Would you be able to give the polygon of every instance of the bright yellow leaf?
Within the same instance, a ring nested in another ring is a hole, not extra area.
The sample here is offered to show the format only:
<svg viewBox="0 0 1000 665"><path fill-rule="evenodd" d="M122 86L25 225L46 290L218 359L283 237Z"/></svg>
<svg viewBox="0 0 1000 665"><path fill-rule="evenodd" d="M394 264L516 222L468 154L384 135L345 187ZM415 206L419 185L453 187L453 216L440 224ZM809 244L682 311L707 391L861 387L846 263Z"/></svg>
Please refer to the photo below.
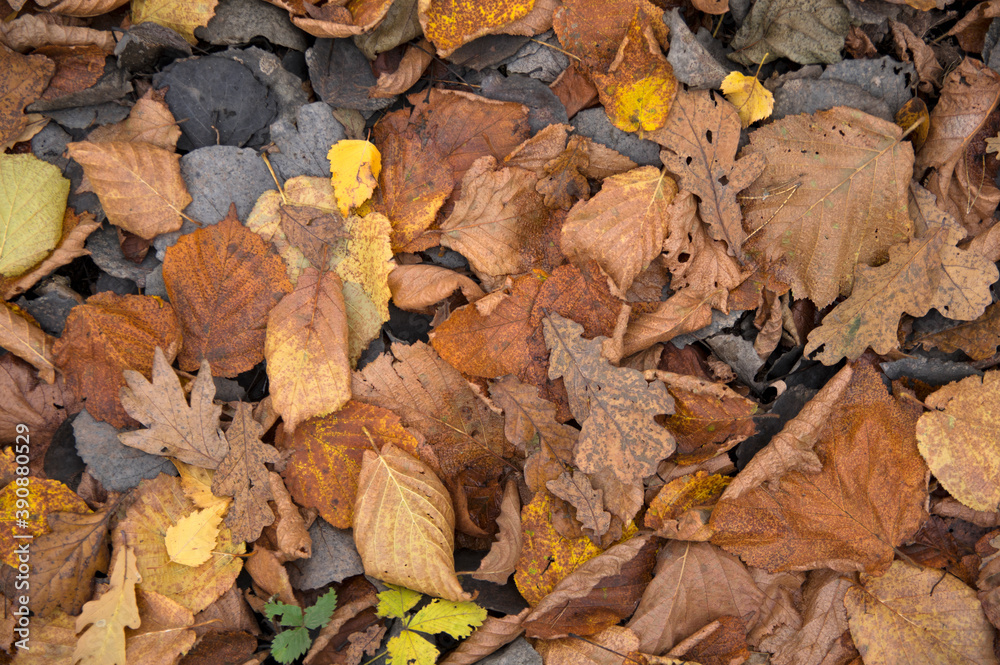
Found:
<svg viewBox="0 0 1000 665"><path fill-rule="evenodd" d="M195 511L179 520L176 524L167 529L165 540L166 549L171 561L180 564L193 567L203 564L211 557L219 532L219 526L229 505L228 499L204 509Z"/></svg>
<svg viewBox="0 0 1000 665"><path fill-rule="evenodd" d="M342 140L333 145L328 154L331 167L331 182L334 188L339 210L346 217L351 207L357 207L364 203L372 194L378 183L377 179L381 170L381 156L377 148L366 140Z"/></svg>
<svg viewBox="0 0 1000 665"><path fill-rule="evenodd" d="M773 94L762 85L756 76L746 76L737 71L733 71L722 81L721 88L727 100L735 106L744 128L757 121L769 117L773 110L774 101Z"/></svg>

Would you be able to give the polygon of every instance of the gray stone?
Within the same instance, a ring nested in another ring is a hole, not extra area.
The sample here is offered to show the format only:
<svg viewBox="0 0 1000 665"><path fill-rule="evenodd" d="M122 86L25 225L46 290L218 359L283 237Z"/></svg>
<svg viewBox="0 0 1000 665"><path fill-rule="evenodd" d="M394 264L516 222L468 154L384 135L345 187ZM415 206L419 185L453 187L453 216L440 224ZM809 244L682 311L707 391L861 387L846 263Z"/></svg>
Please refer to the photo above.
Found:
<svg viewBox="0 0 1000 665"><path fill-rule="evenodd" d="M115 123L125 119L132 109L129 105L117 102L107 102L95 105L79 106L71 108L47 111L41 114L68 129L85 129L95 126Z"/></svg>
<svg viewBox="0 0 1000 665"><path fill-rule="evenodd" d="M896 380L904 376L924 382L934 386L944 385L971 376L982 376L982 372L966 363L961 363L948 360L943 360L917 355L894 361L881 363L882 370L890 380ZM920 350L911 353L919 354Z"/></svg>
<svg viewBox="0 0 1000 665"><path fill-rule="evenodd" d="M140 480L155 478L161 473L172 475L179 475L171 462L165 457L149 454L138 449L123 445L118 438L120 431L107 423L97 421L84 409L77 415L72 424L77 452L87 465L89 472L109 491L124 492L138 485Z"/></svg>
<svg viewBox="0 0 1000 665"><path fill-rule="evenodd" d="M116 277L107 273L102 273L98 278L95 287L95 293L110 292L120 295L131 295L138 294L138 288L136 282L130 279Z"/></svg>
<svg viewBox="0 0 1000 665"><path fill-rule="evenodd" d="M541 665L543 661L540 654L521 636L508 645L479 661L479 665Z"/></svg>
<svg viewBox="0 0 1000 665"><path fill-rule="evenodd" d="M213 377L213 379L216 390L214 399L221 402L232 402L245 400L246 394L246 390L235 380L222 377Z"/></svg>
<svg viewBox="0 0 1000 665"><path fill-rule="evenodd" d="M891 122L895 113L884 100L874 97L859 86L838 80L792 79L788 81L774 92L774 108L770 118L776 120L791 115L827 110L837 106L849 106Z"/></svg>
<svg viewBox="0 0 1000 665"><path fill-rule="evenodd" d="M571 122L577 133L587 137L628 157L639 165L652 165L660 167L661 163L659 157L660 146L652 141L642 139L631 133L622 131L612 124L603 108L598 107L581 111L575 115Z"/></svg>
<svg viewBox="0 0 1000 665"><path fill-rule="evenodd" d="M720 359L732 368L743 383L760 393L767 387L756 379L756 373L765 362L757 354L752 341L746 340L740 336L731 334L719 334L705 339L705 342Z"/></svg>
<svg viewBox="0 0 1000 665"><path fill-rule="evenodd" d="M152 22L143 22L130 28L118 41L114 53L118 60L119 67L129 72L143 72L152 71L162 58L171 60L192 56L191 46L176 31Z"/></svg>
<svg viewBox="0 0 1000 665"><path fill-rule="evenodd" d="M670 47L667 59L671 64L677 79L693 88L702 89L718 89L723 79L729 74L729 69L721 64L691 32L676 8L664 13L664 19L670 29Z"/></svg>
<svg viewBox="0 0 1000 665"><path fill-rule="evenodd" d="M35 293L40 295L31 301L22 296L16 301L17 305L28 312L39 324L44 331L55 336L60 336L64 328L66 319L71 309L82 302L82 298L67 285L58 282L59 276L55 276L34 288Z"/></svg>
<svg viewBox="0 0 1000 665"><path fill-rule="evenodd" d="M145 288L146 276L156 267L160 264L153 252L148 253L142 262L138 264L124 257L121 249L117 232L114 226L107 222L89 236L86 243L86 249L90 251L92 260L104 271L116 277L133 280L140 288Z"/></svg>
<svg viewBox="0 0 1000 665"><path fill-rule="evenodd" d="M67 205L74 208L78 212L89 211L99 218L103 217L103 210L96 195L92 192L76 193L83 176L82 167L76 162L71 160L64 156L68 143L73 141L73 137L58 124L53 122L48 124L37 134L32 138L31 143L33 154L40 159L56 166L62 170L64 176L70 179L71 185Z"/></svg>
<svg viewBox="0 0 1000 665"><path fill-rule="evenodd" d="M144 294L146 295L159 297L169 303L169 298L165 286L162 273L162 264L158 264L156 268L147 275L145 285Z"/></svg>
<svg viewBox="0 0 1000 665"><path fill-rule="evenodd" d="M333 582L340 582L349 577L364 573L364 568L355 546L351 529L337 529L321 518L317 518L308 531L312 540L312 556L308 559L297 560L289 568L290 577L294 587L301 590L319 588Z"/></svg>
<svg viewBox="0 0 1000 665"><path fill-rule="evenodd" d="M231 48L219 55L239 62L249 69L257 79L266 85L277 103L278 113L276 120L294 121L297 110L308 101L308 96L302 87L302 80L284 68L279 58L273 54L256 47L250 47L243 49Z"/></svg>
<svg viewBox="0 0 1000 665"><path fill-rule="evenodd" d="M246 43L259 36L274 44L301 51L305 50L308 45L306 34L291 23L289 14L286 10L262 0L220 0L215 10L215 14L206 26L195 29L195 36L212 44L219 45L233 45Z"/></svg>
<svg viewBox="0 0 1000 665"><path fill-rule="evenodd" d="M516 74L505 77L498 72L492 71L481 80L480 94L486 98L521 103L529 108L528 119L532 134L552 124L565 124L569 122L566 110L562 102L549 87L539 80Z"/></svg>
<svg viewBox="0 0 1000 665"><path fill-rule="evenodd" d="M95 83L88 88L52 99L39 100L29 105L26 110L30 113L43 113L86 106L97 106L119 101L127 107L131 106L123 99L134 90L128 72L119 69L113 61L107 61L103 75Z"/></svg>
<svg viewBox="0 0 1000 665"><path fill-rule="evenodd" d="M512 56L500 64L506 66L507 74L523 74L550 84L569 66L569 57L560 51L561 47L553 31L548 32L538 35L524 45Z"/></svg>
<svg viewBox="0 0 1000 665"><path fill-rule="evenodd" d="M270 155L270 160L278 175L284 180L301 175L320 177L327 177L330 173L330 166L327 156L331 145L346 138L345 128L335 118L331 108L324 102L317 102L299 107L295 124L283 119L272 124L270 130L272 140L281 152Z"/></svg>
<svg viewBox="0 0 1000 665"><path fill-rule="evenodd" d="M826 67L819 80L839 80L858 86L873 97L884 100L893 115L901 107L913 97L918 78L916 70L912 63L902 63L888 56L878 59L851 59ZM852 102L848 100L840 105L854 106Z"/></svg>

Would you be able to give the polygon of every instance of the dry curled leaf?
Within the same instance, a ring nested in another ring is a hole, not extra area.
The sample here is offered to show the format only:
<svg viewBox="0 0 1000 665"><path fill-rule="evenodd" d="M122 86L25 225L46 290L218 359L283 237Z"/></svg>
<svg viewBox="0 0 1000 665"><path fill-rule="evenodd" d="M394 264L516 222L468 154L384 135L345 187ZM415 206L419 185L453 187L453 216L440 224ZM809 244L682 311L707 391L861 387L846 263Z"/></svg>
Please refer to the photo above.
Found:
<svg viewBox="0 0 1000 665"><path fill-rule="evenodd" d="M472 576L476 579L502 584L506 584L509 577L515 570L521 551L523 539L520 513L521 507L516 481L509 480L506 485L501 505L500 514L497 520L499 530L496 541L492 545L488 554L481 560L479 568Z"/></svg>
<svg viewBox="0 0 1000 665"><path fill-rule="evenodd" d="M53 346L55 340L34 323L26 313L18 307L4 302L3 310L0 314L0 346L34 366L39 372L39 377L51 385L55 380L55 364Z"/></svg>

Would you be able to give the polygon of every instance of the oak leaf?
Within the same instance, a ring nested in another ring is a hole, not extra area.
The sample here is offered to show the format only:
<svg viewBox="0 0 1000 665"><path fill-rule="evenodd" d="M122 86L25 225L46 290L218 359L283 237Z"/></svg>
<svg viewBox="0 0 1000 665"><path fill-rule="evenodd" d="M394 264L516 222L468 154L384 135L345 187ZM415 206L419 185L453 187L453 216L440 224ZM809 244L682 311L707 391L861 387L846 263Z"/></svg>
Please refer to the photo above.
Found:
<svg viewBox="0 0 1000 665"><path fill-rule="evenodd" d="M79 400L86 400L87 411L95 418L120 428L131 422L120 400L119 390L126 385L123 370L135 370L149 377L153 368L154 349L160 347L168 363L173 361L181 345L181 331L173 308L158 298L132 295L119 296L110 292L103 292L88 298L84 305L74 307L67 318L63 334L53 345L54 363L62 371L67 383Z"/></svg>
<svg viewBox="0 0 1000 665"><path fill-rule="evenodd" d="M807 570L825 567L844 572L858 570L879 574L890 568L896 547L916 532L926 516L923 506L927 495L927 471L916 447L915 430L918 413L910 406L888 395L876 372L866 365L854 368L853 377L821 431L815 453L822 462L822 469L817 472L791 471L781 476L778 487L757 486L732 500L724 495L713 512L710 525L716 532L711 541L741 556L748 564L771 570Z"/></svg>
<svg viewBox="0 0 1000 665"><path fill-rule="evenodd" d="M583 471L594 474L609 465L624 484L653 474L659 461L670 456L676 448L673 436L655 420L654 416L673 413L674 403L661 382L649 384L637 370L615 367L602 357L600 338L588 340L581 337L583 330L579 324L553 313L544 319L546 343L550 350L549 378L563 378L569 396L571 412L582 427L575 455L576 466Z"/></svg>
<svg viewBox="0 0 1000 665"><path fill-rule="evenodd" d="M735 106L743 127L745 128L757 121L769 117L773 109L774 99L772 92L764 87L756 76L748 77L738 71L733 71L721 82L721 88L728 101Z"/></svg>
<svg viewBox="0 0 1000 665"><path fill-rule="evenodd" d="M821 348L816 358L830 366L844 357L855 361L869 346L878 354L886 354L898 347L897 326L903 313L919 318L933 308L948 318L968 321L977 319L992 300L990 286L1000 275L991 261L970 251L955 247L965 233L949 215L935 206L932 194L915 184L913 191L916 202L915 218L923 229L905 244L890 247L888 262L875 268L859 264L855 274L855 282L851 295L825 316L821 325L809 333L805 351L808 355Z"/></svg>
<svg viewBox="0 0 1000 665"><path fill-rule="evenodd" d="M6 149L13 142L18 140L22 132L29 125L29 117L24 113L25 107L36 101L48 85L55 71L55 63L43 55L23 55L6 46L11 43L5 37L4 44L0 50L0 93L0 145Z"/></svg>
<svg viewBox="0 0 1000 665"><path fill-rule="evenodd" d="M369 199L373 191L378 185L378 177L381 171L381 156L377 148L367 141L344 139L333 145L328 152L327 157L331 166L331 183L335 191L340 214L346 217L352 208L356 208Z"/></svg>
<svg viewBox="0 0 1000 665"><path fill-rule="evenodd" d="M632 615L652 575L660 539L650 535L637 535L584 562L563 579L533 609L523 623L527 636L551 639L566 637L570 634L592 635Z"/></svg>
<svg viewBox="0 0 1000 665"><path fill-rule="evenodd" d="M246 552L244 543L233 543L228 527L222 526L209 560L197 567L186 566L170 561L165 542L167 531L197 507L185 496L178 478L161 474L155 479L141 481L134 493L135 501L129 508L116 533L121 533L129 543L134 543L138 569L142 579L142 588L165 595L195 613L205 609L232 587L243 565L239 555Z"/></svg>
<svg viewBox="0 0 1000 665"><path fill-rule="evenodd" d="M392 344L390 354L381 355L353 376L352 388L354 399L393 411L398 415L404 427L420 433L432 448L438 460L444 482L451 485L463 470L475 470L483 477L496 479L505 468L503 460L513 455L513 446L504 438L502 418L488 407L457 370L446 362L426 344L419 342L411 345Z"/></svg>
<svg viewBox="0 0 1000 665"><path fill-rule="evenodd" d="M8 534L29 534L33 537L38 537L51 531L47 517L49 513L57 513L61 511L84 514L91 514L90 510L84 501L65 485L57 480L32 478L30 494L26 497L20 496L17 490L20 486L11 481L0 492L0 523ZM0 543L0 560L14 568L18 568L17 542L12 536ZM22 519L26 511L28 515L27 519Z"/></svg>
<svg viewBox="0 0 1000 665"><path fill-rule="evenodd" d="M109 575L109 587L100 597L85 604L80 615L76 618L75 627L77 632L83 631L79 637L72 658L72 662L81 662L85 665L126 665L126 649L125 628L139 628L140 616L136 602L135 587L142 579L137 568L137 561L134 549L119 540Z"/></svg>
<svg viewBox="0 0 1000 665"><path fill-rule="evenodd" d="M177 313L183 333L184 343L178 358L180 369L190 372L198 368L203 358L208 360L213 376L232 377L253 367L265 358L263 351L268 312L291 290L282 261L271 253L261 238L244 227L236 217L235 205L226 217L216 224L182 236L176 244L166 250L163 265L163 280L171 303Z"/></svg>
<svg viewBox="0 0 1000 665"><path fill-rule="evenodd" d="M239 402L226 436L230 449L218 466L212 480L212 491L216 496L234 496L234 502L226 517L226 523L232 531L233 538L238 541L254 542L258 539L263 528L271 524L275 518L267 502L273 498L267 463L276 464L282 458L274 447L261 441L262 427L253 418L251 407L247 403Z"/></svg>
<svg viewBox="0 0 1000 665"><path fill-rule="evenodd" d="M920 416L916 432L919 449L934 476L955 499L978 511L995 511L1000 509L1000 488L996 481L1000 474L1000 378L1000 371L990 371L980 377L972 376L940 388L924 401L930 411Z"/></svg>
<svg viewBox="0 0 1000 665"><path fill-rule="evenodd" d="M219 0L196 0L192 2L188 0L133 0L131 7L132 21L135 25L147 21L161 25L176 32L192 45L197 44L197 39L194 34L195 29L206 26L215 14L216 6Z"/></svg>
<svg viewBox="0 0 1000 665"><path fill-rule="evenodd" d="M473 3L469 3L452 0L419 0L417 4L419 21L425 35L436 46L438 54L443 57L449 55L459 47L481 36L504 31L505 26L528 15L536 4L536 0L517 0L513 2L505 0L483 0Z"/></svg>
<svg viewBox="0 0 1000 665"><path fill-rule="evenodd" d="M347 354L347 319L340 277L336 273L319 271L310 267L300 277L294 290L270 310L264 349L274 408L281 414L288 432L292 432L301 423L311 417L324 415L337 411L351 398L350 367Z"/></svg>
<svg viewBox="0 0 1000 665"><path fill-rule="evenodd" d="M680 186L698 196L698 209L712 239L725 241L730 254L741 258L746 234L743 228L743 219L736 197L739 192L750 185L763 172L766 162L762 156L751 154L736 160L740 134L740 121L737 111L711 91L679 91L664 126L649 134L648 138L662 145L661 159L667 168L680 177Z"/></svg>
<svg viewBox="0 0 1000 665"><path fill-rule="evenodd" d="M838 296L850 293L854 280L854 265L884 262L889 246L908 240L913 234L913 224L907 212L907 192L914 156L909 142L901 141L902 130L894 124L845 106L826 111L787 117L753 131L744 154L762 154L768 162L761 176L747 188L741 198L748 237L743 250L769 261L787 260L787 275L779 275L790 283L796 298L809 297L819 307L825 307Z"/></svg>
<svg viewBox="0 0 1000 665"><path fill-rule="evenodd" d="M129 414L149 429L120 433L119 438L123 444L157 455L167 455L188 463L208 469L215 469L228 453L229 445L219 428L219 418L223 406L214 404L215 386L207 361L203 360L191 390L190 406L179 380L159 346L154 353L151 383L143 375L133 370L125 370L123 374L127 385L121 392L122 405Z"/></svg>
<svg viewBox="0 0 1000 665"><path fill-rule="evenodd" d="M315 509L324 520L336 528L345 529L351 526L363 455L374 444L378 450L390 444L416 457L419 443L400 423L400 418L387 409L351 400L335 413L305 421L285 441L281 448L288 453L284 476L289 491L300 506Z"/></svg>
<svg viewBox="0 0 1000 665"><path fill-rule="evenodd" d="M557 478L546 482L545 487L555 496L564 500L576 509L576 519L582 524L584 532L596 537L604 535L611 526L611 514L604 509L604 502L603 491L593 487L587 474L578 471L564 472Z"/></svg>
<svg viewBox="0 0 1000 665"><path fill-rule="evenodd" d="M196 510L180 519L166 531L164 543L170 561L182 565L196 567L211 559L219 532L219 526L229 506L229 500L225 500L208 507Z"/></svg>
<svg viewBox="0 0 1000 665"><path fill-rule="evenodd" d="M914 653L919 653L921 662L931 665L962 663L993 663L997 661L993 650L994 630L987 620L975 591L953 576L931 568L924 568L896 560L883 576L861 575L861 585L851 587L844 598L852 637L868 663L877 664L903 663Z"/></svg>
<svg viewBox="0 0 1000 665"><path fill-rule="evenodd" d="M69 181L63 177L59 168L41 160L31 154L19 155L0 155L0 185L4 194L0 201L0 234L4 239L0 249L0 276L7 278L17 277L41 261L55 248L61 237L67 197L69 193Z"/></svg>
<svg viewBox="0 0 1000 665"><path fill-rule="evenodd" d="M585 537L567 538L559 534L552 522L551 514L558 500L544 490L537 493L530 503L523 506L521 513L523 544L516 568L514 580L520 593L531 606L535 606L556 587L559 582L586 561L600 554L602 550Z"/></svg>
<svg viewBox="0 0 1000 665"><path fill-rule="evenodd" d="M363 458L353 519L355 542L367 574L389 583L397 584L434 596L457 602L471 600L472 596L463 591L455 573L453 560L455 515L448 491L428 466L389 443L380 453L366 451ZM406 548L397 547L400 542L408 543Z"/></svg>
<svg viewBox="0 0 1000 665"><path fill-rule="evenodd" d="M502 585L506 584L509 577L515 570L523 544L523 538L520 513L521 505L516 482L508 479L504 492L499 515L497 519L499 529L496 541L492 544L490 550L480 563L479 567L472 577L479 580L487 581Z"/></svg>
<svg viewBox="0 0 1000 665"><path fill-rule="evenodd" d="M70 157L79 163L97 195L110 222L144 239L150 240L160 234L178 230L182 225L184 209L192 200L180 172L179 155L148 143L115 141L104 143L80 142L68 144L67 151Z"/></svg>
<svg viewBox="0 0 1000 665"><path fill-rule="evenodd" d="M570 211L562 230L561 247L564 254L571 259L593 258L611 277L622 291L627 290L635 278L660 252L668 231L667 208L677 194L677 187L673 179L653 167L647 166L605 179L601 191L589 201L578 202Z"/></svg>
<svg viewBox="0 0 1000 665"><path fill-rule="evenodd" d="M54 355L54 344L56 340L41 329L30 316L18 306L3 302L3 307L0 313L0 345L14 355L26 361L36 368L41 379L50 384L55 381L56 359Z"/></svg>

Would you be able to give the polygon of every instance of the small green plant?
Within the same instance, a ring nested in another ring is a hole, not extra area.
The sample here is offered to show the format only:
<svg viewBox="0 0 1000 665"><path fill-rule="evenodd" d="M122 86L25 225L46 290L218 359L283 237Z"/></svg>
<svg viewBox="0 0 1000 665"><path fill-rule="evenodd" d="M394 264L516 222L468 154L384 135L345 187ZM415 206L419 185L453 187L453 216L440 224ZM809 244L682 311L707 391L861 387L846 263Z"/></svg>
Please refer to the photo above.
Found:
<svg viewBox="0 0 1000 665"><path fill-rule="evenodd" d="M333 588L318 598L314 604L303 611L300 607L272 599L268 601L264 608L265 615L272 621L279 617L278 622L282 627L291 629L284 630L273 638L270 654L281 664L288 665L307 652L312 642L309 630L323 627L329 622L337 604L337 595Z"/></svg>
<svg viewBox="0 0 1000 665"><path fill-rule="evenodd" d="M420 633L430 635L446 633L456 639L467 638L471 633L473 628L481 625L487 616L486 610L471 602L457 602L435 599L414 614L408 614L420 600L421 594L406 588L389 584L389 590L378 594L377 614L382 617L399 618L403 623L403 632L389 640L387 647L389 665L434 665L439 655L438 649Z"/></svg>

